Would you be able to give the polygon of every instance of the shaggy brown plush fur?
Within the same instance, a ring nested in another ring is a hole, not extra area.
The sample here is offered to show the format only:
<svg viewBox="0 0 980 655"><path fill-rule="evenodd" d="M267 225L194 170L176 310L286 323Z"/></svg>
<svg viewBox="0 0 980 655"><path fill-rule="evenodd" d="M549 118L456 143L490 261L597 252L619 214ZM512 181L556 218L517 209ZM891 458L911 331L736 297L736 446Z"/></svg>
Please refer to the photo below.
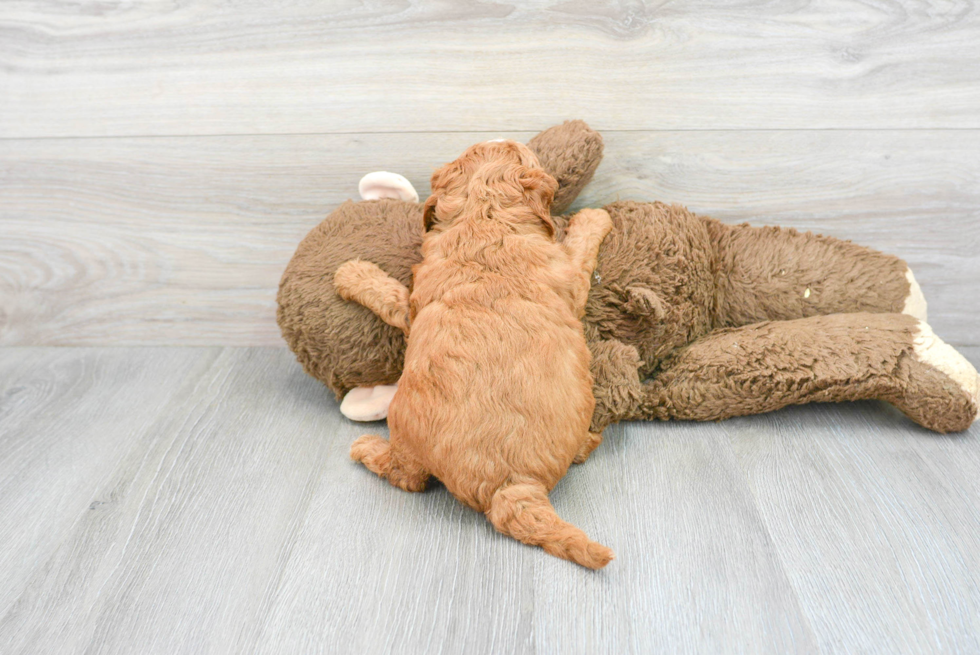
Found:
<svg viewBox="0 0 980 655"><path fill-rule="evenodd" d="M351 456L404 490L421 491L430 475L435 475L457 499L485 514L500 532L592 569L604 567L613 553L558 517L546 496L574 461L583 461L602 439L588 430L594 409L588 350L581 321L600 243L611 227L609 216L602 210L584 210L572 217L564 243L557 243L548 209L557 186L526 146L507 141L478 144L432 175L432 196L425 202L422 262L414 267L413 291L408 302L394 281L369 264L353 261L339 268L334 280L340 295L367 303L388 321L409 331L405 368L389 410L390 442L375 435L363 435L351 447Z"/></svg>
<svg viewBox="0 0 980 655"><path fill-rule="evenodd" d="M967 363L960 382L918 358L912 344L917 333L901 314L912 291L905 261L838 239L787 229L724 224L679 207L657 203L620 202L606 207L615 227L602 244L586 309L585 330L591 351L596 409L591 429L599 433L611 422L627 419L695 418L703 420L755 413L806 402L874 398L894 403L919 424L942 433L968 428L977 410L976 374ZM280 322L284 335L308 370L341 395L351 387L396 383L402 368L404 336L363 307L338 298L329 279L344 260L357 257L375 263L396 281L408 285L411 265L420 260L421 210L392 211L394 201L346 204L305 239L286 272L280 292ZM885 314L873 324L856 317L832 319L833 330L817 318L834 313ZM734 352L723 330L732 328L745 332ZM552 217L560 241L567 218Z"/></svg>
<svg viewBox="0 0 980 655"><path fill-rule="evenodd" d="M422 204L387 199L383 200L344 203L308 234L299 246L283 275L279 288L277 318L283 337L307 373L324 383L340 398L353 387L395 383L401 375L405 348L404 333L386 324L364 307L341 299L333 288L333 276L339 266L350 259L360 259L381 265L388 274L405 286L410 284L412 266L420 261ZM529 143L545 170L560 182L552 212L563 212L591 178L600 161L603 146L601 136L581 121L569 121L536 135Z"/></svg>
<svg viewBox="0 0 980 655"><path fill-rule="evenodd" d="M600 251L585 318L586 332L592 347L597 406L592 428L598 431L617 420L681 418L711 420L772 410L791 404L875 398L892 402L919 424L942 433L966 429L977 414L977 400L940 371L915 359L913 341L918 320L900 313L910 292L906 265L901 259L836 239L787 229L726 225L673 204L622 202L606 206L615 226ZM935 375L918 374L924 367L934 370ZM564 220L555 218L559 234Z"/></svg>
<svg viewBox="0 0 980 655"><path fill-rule="evenodd" d="M903 314L843 313L717 330L673 354L662 365L662 372L646 385L634 413L644 418L711 420L764 412L800 402L832 402L869 399L888 400L917 423L942 432L965 430L978 414L976 404L947 374L917 359L913 343L921 321Z"/></svg>

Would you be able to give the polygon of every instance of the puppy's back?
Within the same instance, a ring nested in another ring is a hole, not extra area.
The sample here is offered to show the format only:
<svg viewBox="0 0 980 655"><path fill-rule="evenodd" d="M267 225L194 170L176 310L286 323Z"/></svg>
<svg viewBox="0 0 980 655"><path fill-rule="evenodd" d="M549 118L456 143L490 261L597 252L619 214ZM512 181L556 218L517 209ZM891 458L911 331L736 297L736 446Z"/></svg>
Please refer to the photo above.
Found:
<svg viewBox="0 0 980 655"><path fill-rule="evenodd" d="M391 429L411 438L422 461L461 500L482 511L486 509L490 490L514 474L533 476L552 488L566 471L576 453L579 438L587 432L594 406L589 369L589 354L580 323L565 299L547 285L528 278L512 283L506 278L491 276L449 289L419 312L412 325L403 376L388 416ZM424 268L420 269L418 293L427 294ZM462 286L474 286L470 294L458 293Z"/></svg>

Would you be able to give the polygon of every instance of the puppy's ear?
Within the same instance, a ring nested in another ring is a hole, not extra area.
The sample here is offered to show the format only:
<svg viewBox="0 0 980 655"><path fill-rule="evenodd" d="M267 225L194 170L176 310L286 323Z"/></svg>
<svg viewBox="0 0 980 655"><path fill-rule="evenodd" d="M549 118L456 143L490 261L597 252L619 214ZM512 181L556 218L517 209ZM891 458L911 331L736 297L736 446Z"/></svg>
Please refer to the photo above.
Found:
<svg viewBox="0 0 980 655"><path fill-rule="evenodd" d="M435 221L435 211L438 200L437 194L433 193L426 200L423 206L423 233L427 233L432 227Z"/></svg>
<svg viewBox="0 0 980 655"><path fill-rule="evenodd" d="M550 208L558 187L558 182L541 168L526 168L522 173L520 180L529 206L544 224L551 237L555 237L556 230L555 225L550 215Z"/></svg>
<svg viewBox="0 0 980 655"><path fill-rule="evenodd" d="M423 229L426 233L433 227L437 220L436 213L437 204L441 201L448 204L443 205L443 211L452 211L454 203L448 201L460 190L465 187L465 180L462 174L463 157L452 162L449 162L433 172L430 183L431 193L425 202L423 208Z"/></svg>

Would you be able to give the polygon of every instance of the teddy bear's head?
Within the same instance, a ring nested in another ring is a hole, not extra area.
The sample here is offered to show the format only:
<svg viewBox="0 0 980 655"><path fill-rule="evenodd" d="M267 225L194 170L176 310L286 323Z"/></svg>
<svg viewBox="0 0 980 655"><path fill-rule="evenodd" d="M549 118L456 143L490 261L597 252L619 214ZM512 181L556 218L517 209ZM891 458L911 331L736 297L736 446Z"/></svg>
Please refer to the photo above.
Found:
<svg viewBox="0 0 980 655"><path fill-rule="evenodd" d="M340 398L351 388L393 384L400 378L404 359L405 337L400 331L386 324L364 306L341 299L332 286L334 273L341 264L352 259L360 259L374 263L392 277L409 287L412 266L419 262L423 226L422 205L417 202L391 199L346 202L331 213L304 238L286 268L279 287L277 319L284 338L307 373L323 382ZM536 135L528 144L542 166L559 184L552 206L552 214L565 212L592 176L602 157L603 144L601 136L582 121L569 121Z"/></svg>

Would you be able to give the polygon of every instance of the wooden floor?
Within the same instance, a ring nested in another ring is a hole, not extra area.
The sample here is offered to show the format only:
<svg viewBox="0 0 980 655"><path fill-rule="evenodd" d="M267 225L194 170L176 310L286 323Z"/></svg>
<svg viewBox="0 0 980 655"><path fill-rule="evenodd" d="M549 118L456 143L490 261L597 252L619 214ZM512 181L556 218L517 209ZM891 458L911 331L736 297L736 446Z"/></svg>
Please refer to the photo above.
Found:
<svg viewBox="0 0 980 655"><path fill-rule="evenodd" d="M0 641L4 653L442 652L447 653L618 653L791 652L970 653L980 651L980 425L955 437L927 433L882 402L811 406L718 423L631 423L612 427L588 463L573 468L552 496L559 513L614 549L618 558L600 573L591 572L501 536L477 513L464 508L440 487L421 494L402 493L347 459L349 443L365 429L343 419L321 385L304 375L287 350L276 348L6 348L0 361L0 571ZM980 365L980 347L965 353Z"/></svg>
<svg viewBox="0 0 980 655"><path fill-rule="evenodd" d="M342 419L333 398L294 363L275 326L275 289L299 240L375 169L404 173L425 196L431 171L475 142L500 136L524 139L562 120L581 117L605 135L606 158L575 208L625 199L674 201L726 221L789 226L849 239L906 258L922 286L934 330L980 365L980 7L956 0L708 3L635 0L229 2L21 0L0 8L0 653L686 653L980 653L980 426L956 437L927 434L884 403L811 406L713 424L629 424L614 426L587 464L575 468L552 495L559 512L618 553L608 569L593 574L502 537L440 488L418 496L398 492L347 460L348 445L365 428Z"/></svg>

